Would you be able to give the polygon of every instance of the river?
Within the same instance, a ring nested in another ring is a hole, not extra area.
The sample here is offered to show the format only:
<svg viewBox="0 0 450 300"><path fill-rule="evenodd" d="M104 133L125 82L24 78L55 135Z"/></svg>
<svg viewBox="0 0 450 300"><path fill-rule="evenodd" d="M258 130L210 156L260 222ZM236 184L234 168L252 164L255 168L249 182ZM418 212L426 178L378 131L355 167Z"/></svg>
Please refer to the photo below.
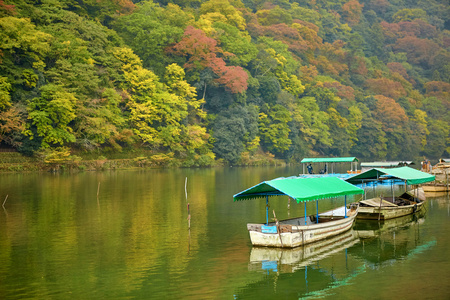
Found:
<svg viewBox="0 0 450 300"><path fill-rule="evenodd" d="M88 172L73 174L32 173L28 174L0 174L0 202L5 205L0 209L0 299L301 299L424 299L450 299L450 201L448 195L427 198L423 215L399 219L392 223L358 222L352 230L331 243L302 249L276 250L252 248L245 223L265 221L265 201L252 200L233 202L233 195L262 181L282 176L298 175L301 167L254 167L250 168L226 168ZM281 198L269 202L279 219L304 215L304 206L291 201L289 209L287 199ZM345 203L338 198L324 201L319 208L325 209ZM308 213L315 213L316 206L307 204ZM370 189L367 194L378 193Z"/></svg>

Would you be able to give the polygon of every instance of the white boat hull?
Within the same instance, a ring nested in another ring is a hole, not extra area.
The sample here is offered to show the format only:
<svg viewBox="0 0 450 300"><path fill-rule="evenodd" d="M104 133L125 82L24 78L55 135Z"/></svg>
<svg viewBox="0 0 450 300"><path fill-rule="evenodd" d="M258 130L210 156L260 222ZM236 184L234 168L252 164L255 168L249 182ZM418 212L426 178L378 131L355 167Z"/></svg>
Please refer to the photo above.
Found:
<svg viewBox="0 0 450 300"><path fill-rule="evenodd" d="M275 247L292 248L319 241L342 233L351 229L359 210L357 209L350 212L348 218L337 218L333 220L321 223L309 223L306 225L292 225L292 220L297 220L301 221L301 218L289 220L285 224L282 220L275 233L266 233L262 232L262 227L264 224L247 224L251 241L253 246Z"/></svg>

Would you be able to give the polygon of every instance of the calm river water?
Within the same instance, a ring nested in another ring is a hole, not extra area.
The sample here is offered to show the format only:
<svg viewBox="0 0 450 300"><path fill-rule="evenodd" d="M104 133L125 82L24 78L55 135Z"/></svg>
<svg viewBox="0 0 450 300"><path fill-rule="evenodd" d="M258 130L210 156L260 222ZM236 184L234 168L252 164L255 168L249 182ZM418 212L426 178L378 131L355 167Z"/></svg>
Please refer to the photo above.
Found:
<svg viewBox="0 0 450 300"><path fill-rule="evenodd" d="M423 215L399 219L392 223L364 222L355 224L354 229L331 243L291 250L276 250L252 248L246 226L246 222L263 222L265 218L265 202L252 200L233 202L232 195L263 181L282 176L297 175L301 167L264 167L128 171L70 174L0 174L0 203L6 201L0 212L0 299L297 299L301 298L312 299L450 299L450 201L448 195L428 198L425 204L427 210ZM303 215L304 205L292 202L287 208L287 198L271 199L270 208L275 210L279 219ZM320 211L343 204L343 199L331 199L320 204ZM314 203L308 203L308 214L316 211ZM190 231L188 227L188 202L191 214ZM384 192L390 193L390 187Z"/></svg>

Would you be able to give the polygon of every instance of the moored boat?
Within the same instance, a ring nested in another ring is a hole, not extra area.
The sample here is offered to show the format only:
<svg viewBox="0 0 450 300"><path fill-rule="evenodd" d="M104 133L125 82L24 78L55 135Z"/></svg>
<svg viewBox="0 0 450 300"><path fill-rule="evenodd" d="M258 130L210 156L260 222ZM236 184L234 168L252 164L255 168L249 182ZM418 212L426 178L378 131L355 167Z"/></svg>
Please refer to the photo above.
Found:
<svg viewBox="0 0 450 300"><path fill-rule="evenodd" d="M382 196L360 201L359 204L359 208L358 219L372 219L385 220L399 217L415 213L421 210L423 206L423 202L419 198L419 189L414 189L418 194L413 194L406 192L399 196L385 197ZM346 181L353 183L357 183L375 181L379 181L384 179L395 180L400 180L404 182L406 191L407 185L417 185L430 182L435 180L435 176L407 167L399 167L401 168L372 169L348 179Z"/></svg>
<svg viewBox="0 0 450 300"><path fill-rule="evenodd" d="M422 185L422 190L423 188L424 192L445 192L450 190L450 186L449 184L441 183L433 183L431 184L426 184Z"/></svg>
<svg viewBox="0 0 450 300"><path fill-rule="evenodd" d="M421 210L423 206L423 202L407 193L400 195L402 196L391 198L393 197L378 197L366 200L359 201L360 208L359 209L358 219L371 219L386 220L404 216L412 214L417 212Z"/></svg>
<svg viewBox="0 0 450 300"><path fill-rule="evenodd" d="M318 200L331 197L344 196L350 195L363 194L363 190L340 179L335 177L305 178L297 178L281 178L263 182L235 195L234 196L234 201L258 198L266 198L266 224L260 224L251 223L247 225L252 245L257 246L275 247L292 248L322 240L339 234L351 229L354 221L358 213L358 205L353 206L349 209L345 209L344 215L333 218L323 217L317 213L317 215L307 216L306 211L306 202L315 200L318 206ZM305 215L302 217L278 221L274 212L275 222L269 222L268 214L268 208L269 196L287 196L299 202L305 202Z"/></svg>

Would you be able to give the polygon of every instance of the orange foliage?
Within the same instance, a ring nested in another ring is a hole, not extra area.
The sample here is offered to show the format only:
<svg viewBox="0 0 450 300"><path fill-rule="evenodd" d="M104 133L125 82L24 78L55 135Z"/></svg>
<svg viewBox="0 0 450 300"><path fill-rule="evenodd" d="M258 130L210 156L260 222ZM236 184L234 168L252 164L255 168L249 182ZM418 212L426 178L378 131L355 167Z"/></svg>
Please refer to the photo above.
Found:
<svg viewBox="0 0 450 300"><path fill-rule="evenodd" d="M315 65L311 65L307 66L304 66L300 67L300 73L299 80L300 78L303 83L312 82L317 75L318 75L318 71Z"/></svg>
<svg viewBox="0 0 450 300"><path fill-rule="evenodd" d="M16 147L21 143L15 142L13 138L14 134L18 134L24 130L25 130L25 125L24 121L20 118L20 113L14 107L4 111L0 111L0 142Z"/></svg>
<svg viewBox="0 0 450 300"><path fill-rule="evenodd" d="M404 110L394 99L381 95L377 95L373 97L377 100L376 104L376 108L375 115L378 120L382 121L383 130L387 132L392 132L394 128L398 127L402 127L408 120L408 118Z"/></svg>
<svg viewBox="0 0 450 300"><path fill-rule="evenodd" d="M330 58L337 59L343 61L345 60L346 54L345 50L343 48L345 44L342 40L337 40L331 44L329 43L324 43L320 49L321 53L325 55Z"/></svg>
<svg viewBox="0 0 450 300"><path fill-rule="evenodd" d="M344 18L350 25L354 25L359 23L362 12L362 7L363 9L364 5L359 3L357 0L350 0L350 1L346 3L342 6L343 14L342 14Z"/></svg>
<svg viewBox="0 0 450 300"><path fill-rule="evenodd" d="M439 99L449 101L450 97L450 83L448 83L440 81L430 81L432 82L427 82L425 85L426 92L426 96L429 97L433 96Z"/></svg>
<svg viewBox="0 0 450 300"><path fill-rule="evenodd" d="M374 94L381 95L392 98L397 99L407 95L406 91L400 83L386 78L380 78L376 79L367 79L366 84L367 88Z"/></svg>
<svg viewBox="0 0 450 300"><path fill-rule="evenodd" d="M431 25L424 21L419 19L411 21L402 21L398 23L388 23L383 20L380 24L386 37L394 40L407 37L428 38L432 39L437 37L437 31L435 26Z"/></svg>
<svg viewBox="0 0 450 300"><path fill-rule="evenodd" d="M330 61L327 57L323 56L319 56L315 59L311 59L310 62L315 65L316 65L319 71L326 74L336 76L348 71L348 67L346 64L338 62L339 61Z"/></svg>
<svg viewBox="0 0 450 300"><path fill-rule="evenodd" d="M364 59L360 57L356 57L356 61L357 67L355 67L351 70L352 72L363 76L367 75L368 71L366 64Z"/></svg>
<svg viewBox="0 0 450 300"><path fill-rule="evenodd" d="M135 8L136 7L134 3L130 0L114 0L113 2L117 5L118 9L117 11L121 14L128 14L132 12Z"/></svg>
<svg viewBox="0 0 450 300"><path fill-rule="evenodd" d="M387 66L393 73L397 73L402 77L409 82L414 85L416 84L415 80L411 78L408 74L406 70L401 63L395 62L390 62L392 63L388 63Z"/></svg>
<svg viewBox="0 0 450 300"><path fill-rule="evenodd" d="M391 62L387 64L387 67L393 72L395 72L399 74L405 78L406 80L408 77L408 75L406 70L401 63L395 62Z"/></svg>
<svg viewBox="0 0 450 300"><path fill-rule="evenodd" d="M322 45L322 37L321 39L318 35L319 27L309 22L299 20L295 20L294 23L298 25L293 25L298 31L301 37L306 41L308 49L310 50L314 50L318 48Z"/></svg>
<svg viewBox="0 0 450 300"><path fill-rule="evenodd" d="M423 64L427 65L430 64L431 60L440 48L436 43L430 40L426 39L420 39L416 37L409 36L404 38L398 39L395 45L394 44L394 49L400 52L407 52L407 57L409 62L415 64Z"/></svg>
<svg viewBox="0 0 450 300"><path fill-rule="evenodd" d="M332 82L324 82L324 87L331 89L335 89L336 91L336 95L342 99L347 99L351 101L355 100L354 90L352 87L344 85L336 81Z"/></svg>
<svg viewBox="0 0 450 300"><path fill-rule="evenodd" d="M306 41L302 37L296 29L289 27L287 24L282 23L276 24L268 26L261 26L260 31L262 35L274 38L275 40L279 40L284 42L285 44L289 45L289 50L293 52L294 54L301 55L304 51L308 50L308 45Z"/></svg>

